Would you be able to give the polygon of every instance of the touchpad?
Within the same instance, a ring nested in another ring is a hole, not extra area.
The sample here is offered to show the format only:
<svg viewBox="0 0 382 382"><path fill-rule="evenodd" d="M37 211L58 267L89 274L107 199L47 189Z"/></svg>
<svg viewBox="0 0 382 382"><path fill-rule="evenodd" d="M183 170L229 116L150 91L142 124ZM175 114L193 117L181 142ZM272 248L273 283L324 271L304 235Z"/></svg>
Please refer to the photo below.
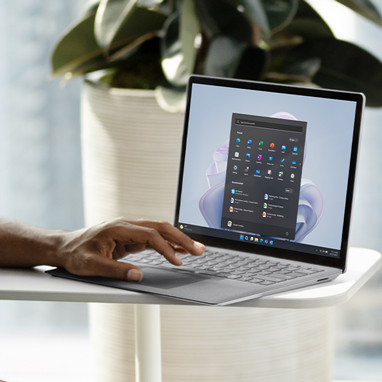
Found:
<svg viewBox="0 0 382 382"><path fill-rule="evenodd" d="M179 272L175 270L168 270L159 268L151 267L141 267L144 275L143 280L138 284L142 285L156 288L165 289L169 289L186 285L194 283L201 281L206 280L207 276L200 276L195 274L183 272Z"/></svg>

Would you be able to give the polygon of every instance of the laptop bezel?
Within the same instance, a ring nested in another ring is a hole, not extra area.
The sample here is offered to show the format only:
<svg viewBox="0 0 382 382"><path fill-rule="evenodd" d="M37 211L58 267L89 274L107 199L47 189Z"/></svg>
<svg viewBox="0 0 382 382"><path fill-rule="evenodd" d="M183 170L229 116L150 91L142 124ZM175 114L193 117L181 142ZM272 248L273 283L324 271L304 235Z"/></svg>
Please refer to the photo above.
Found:
<svg viewBox="0 0 382 382"><path fill-rule="evenodd" d="M321 265L341 269L344 273L346 265L351 217L354 193L355 180L363 113L365 102L365 96L361 93L342 91L327 89L251 81L223 78L219 78L196 75L192 75L189 79L187 87L187 100L184 119L184 126L180 162L178 183L174 222L174 226L178 226L183 182L183 171L185 162L186 144L188 135L190 104L192 93L192 85L197 84L253 90L288 94L303 95L314 97L327 98L352 101L356 102L356 109L353 130L353 138L349 170L349 178L346 197L343 228L339 258L324 256L267 246L257 245L253 243L248 243L209 236L201 234L187 233L192 239L202 242L207 246L240 251L248 253L254 253L282 259L288 259L317 265Z"/></svg>

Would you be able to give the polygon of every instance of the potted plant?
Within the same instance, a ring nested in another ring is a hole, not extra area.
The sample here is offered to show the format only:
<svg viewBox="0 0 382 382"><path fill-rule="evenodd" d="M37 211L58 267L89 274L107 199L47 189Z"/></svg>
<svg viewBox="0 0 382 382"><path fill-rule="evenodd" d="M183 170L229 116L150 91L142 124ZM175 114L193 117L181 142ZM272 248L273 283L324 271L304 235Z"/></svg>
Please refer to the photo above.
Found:
<svg viewBox="0 0 382 382"><path fill-rule="evenodd" d="M85 75L82 110L83 164L86 221L89 225L120 215L136 218L145 217L171 220L175 196L186 82L191 73L287 83L297 83L365 92L369 106L382 106L382 65L373 55L351 43L337 39L324 19L309 3L303 0L103 0L91 2L79 21L59 41L52 55L52 74L68 80ZM264 381L280 375L286 380L330 380L330 337L328 331L330 320L327 310L310 311L237 309L208 309L164 306L162 312L163 375L170 380L181 380L186 373L194 379L205 380L213 375L214 379ZM91 307L91 327L96 344L97 364L101 367L99 380L124 381L134 373L134 316L132 306L98 304ZM370 0L336 0L381 27L381 16Z"/></svg>
<svg viewBox="0 0 382 382"><path fill-rule="evenodd" d="M170 111L181 110L184 91L188 77L191 73L247 79L291 83L312 83L318 86L365 92L369 106L382 106L381 84L373 82L372 78L381 72L381 63L367 51L351 43L337 39L328 25L316 10L304 0L103 0L93 0L79 22L72 27L57 44L52 56L52 74L67 79L104 69L108 72L101 80L115 88L155 89L160 105ZM336 0L382 27L381 15L371 0Z"/></svg>

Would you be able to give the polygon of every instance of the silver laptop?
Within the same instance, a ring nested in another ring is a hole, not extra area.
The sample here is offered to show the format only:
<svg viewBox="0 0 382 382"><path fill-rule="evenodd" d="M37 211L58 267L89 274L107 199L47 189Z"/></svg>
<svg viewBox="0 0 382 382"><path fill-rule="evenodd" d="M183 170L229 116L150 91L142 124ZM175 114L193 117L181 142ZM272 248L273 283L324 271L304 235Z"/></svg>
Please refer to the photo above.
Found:
<svg viewBox="0 0 382 382"><path fill-rule="evenodd" d="M78 277L61 270L49 271L54 275L129 290L150 293L210 305L225 305L329 281L345 272L351 210L361 123L365 100L363 94L312 88L198 76L191 76L188 83L184 130L174 225L192 238L206 244L205 254L200 257L182 256L183 266L173 266L156 252L130 255L121 261L130 262L142 268L145 278L139 283L91 277Z"/></svg>

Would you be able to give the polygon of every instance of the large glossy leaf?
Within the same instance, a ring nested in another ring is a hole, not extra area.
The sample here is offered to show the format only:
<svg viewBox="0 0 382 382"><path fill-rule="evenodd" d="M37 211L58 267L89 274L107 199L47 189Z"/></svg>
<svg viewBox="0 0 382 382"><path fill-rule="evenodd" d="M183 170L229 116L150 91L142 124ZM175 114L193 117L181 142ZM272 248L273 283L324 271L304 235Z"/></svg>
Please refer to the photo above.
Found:
<svg viewBox="0 0 382 382"><path fill-rule="evenodd" d="M186 85L190 73L187 68L182 50L181 42L179 38L179 32L180 18L179 14L174 13L166 22L164 28L164 35L162 39L161 49L162 63L162 68L166 78L174 86L182 86Z"/></svg>
<svg viewBox="0 0 382 382"><path fill-rule="evenodd" d="M200 25L196 13L195 7L194 0L184 0L183 5L181 10L180 27L180 36L181 48L184 59L184 62L189 73L193 73L195 66L195 62L198 48L195 43L198 35L201 39L200 29Z"/></svg>
<svg viewBox="0 0 382 382"><path fill-rule="evenodd" d="M293 19L296 14L298 7L299 0L262 0L263 7L268 20L269 26L273 33L274 33L286 27Z"/></svg>
<svg viewBox="0 0 382 382"><path fill-rule="evenodd" d="M164 1L162 0L137 0L139 5L145 7L149 8L158 6L159 5Z"/></svg>
<svg viewBox="0 0 382 382"><path fill-rule="evenodd" d="M243 52L238 63L234 76L236 78L251 80L259 80L266 68L269 58L269 52L261 48L252 46L246 48Z"/></svg>
<svg viewBox="0 0 382 382"><path fill-rule="evenodd" d="M241 43L227 36L219 36L214 39L210 43L206 59L204 65L204 74L219 77L233 77L235 73L241 56L246 46L244 43Z"/></svg>
<svg viewBox="0 0 382 382"><path fill-rule="evenodd" d="M230 0L235 7L237 12L238 11L244 15L250 22L251 24L255 24L259 26L261 30L261 37L266 40L270 38L270 27L269 20L264 7L262 0Z"/></svg>
<svg viewBox="0 0 382 382"><path fill-rule="evenodd" d="M245 42L251 45L253 38L253 30L254 26L246 16L246 15L238 10L236 5L230 0L195 0L195 4L196 10L203 32L208 39L213 39L219 36L223 35L240 42Z"/></svg>
<svg viewBox="0 0 382 382"><path fill-rule="evenodd" d="M97 13L94 30L97 43L107 55L111 49L122 42L126 45L130 44L135 40L139 39L143 41L159 31L162 27L167 17L151 9L140 6L138 0L101 0Z"/></svg>
<svg viewBox="0 0 382 382"><path fill-rule="evenodd" d="M62 76L69 72L74 72L75 68L93 60L98 57L98 60L105 62L105 60L102 56L102 52L95 39L93 31L94 25L95 15L93 14L78 23L59 41L54 50L51 58L52 72L53 76Z"/></svg>
<svg viewBox="0 0 382 382"><path fill-rule="evenodd" d="M81 10L81 18L83 19L95 14L97 10L101 0L88 0L85 4L83 8Z"/></svg>
<svg viewBox="0 0 382 382"><path fill-rule="evenodd" d="M319 38L321 39L312 40L302 44L289 52L288 59L289 63L285 66L288 72L288 66L293 67L299 62L313 62L319 60L319 68L313 78L312 82L322 87L342 90L363 92L366 96L368 106L373 106L378 107L382 106L382 63L376 58L368 52L353 44L331 38Z"/></svg>
<svg viewBox="0 0 382 382"><path fill-rule="evenodd" d="M368 0L336 0L339 2L370 20L379 25L382 26L382 18L380 13L378 9L373 3L372 1Z"/></svg>
<svg viewBox="0 0 382 382"><path fill-rule="evenodd" d="M330 28L320 15L315 10L315 9L305 2L300 2L297 13L292 21L282 30L274 35L271 43L271 47L275 46L286 45L289 43L296 43L296 39L303 40L303 41L316 38L325 37L334 37L334 35Z"/></svg>

